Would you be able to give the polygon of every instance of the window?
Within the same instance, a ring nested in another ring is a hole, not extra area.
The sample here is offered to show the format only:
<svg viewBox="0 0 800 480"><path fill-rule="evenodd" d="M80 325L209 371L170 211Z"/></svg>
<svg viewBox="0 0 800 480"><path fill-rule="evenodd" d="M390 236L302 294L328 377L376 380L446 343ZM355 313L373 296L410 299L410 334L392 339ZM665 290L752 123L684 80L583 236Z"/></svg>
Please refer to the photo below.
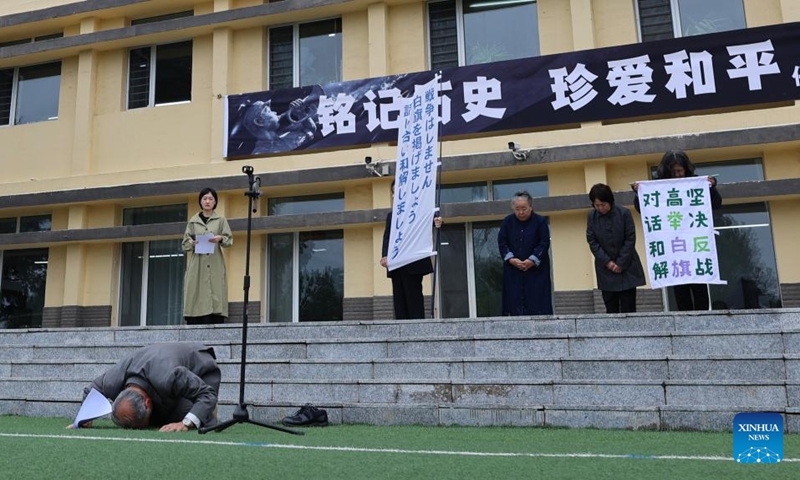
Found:
<svg viewBox="0 0 800 480"><path fill-rule="evenodd" d="M342 230L329 231L274 234L268 236L268 293L268 322L338 321L343 319L344 275L344 247Z"/></svg>
<svg viewBox="0 0 800 480"><path fill-rule="evenodd" d="M53 39L62 38L64 34L60 32L58 33L49 34L28 38L20 39L9 41L4 42L0 42L0 48L11 46L24 44L43 41Z"/></svg>
<svg viewBox="0 0 800 480"><path fill-rule="evenodd" d="M49 251L45 249L30 249L0 252L0 261L2 265L2 275L0 279L0 328L32 328L41 327L42 323Z"/></svg>
<svg viewBox="0 0 800 480"><path fill-rule="evenodd" d="M128 108L134 109L152 106L186 102L191 101L192 71L192 49L193 41L131 49L129 53Z"/></svg>
<svg viewBox="0 0 800 480"><path fill-rule="evenodd" d="M153 23L161 22L165 21L179 18L190 17L194 15L193 9L192 10L184 11L162 15L131 20L131 26Z"/></svg>
<svg viewBox="0 0 800 480"><path fill-rule="evenodd" d="M322 21L271 28L269 32L268 58L269 72L269 89L273 90L310 85L320 85L342 81L342 29L341 18Z"/></svg>
<svg viewBox="0 0 800 480"><path fill-rule="evenodd" d="M47 214L45 215L25 216L17 218L16 217L4 218L0 219L0 234L7 234L45 231L51 231L51 215Z"/></svg>
<svg viewBox="0 0 800 480"><path fill-rule="evenodd" d="M181 249L181 239L123 243L119 309L121 326L158 325L181 325L183 316L183 292L185 261L184 254ZM187 221L187 205L162 206L124 209L123 214L123 225L138 225Z"/></svg>
<svg viewBox="0 0 800 480"><path fill-rule="evenodd" d="M18 125L57 119L60 93L61 61L54 63L0 70L0 125Z"/></svg>
<svg viewBox="0 0 800 480"><path fill-rule="evenodd" d="M449 203L479 202L488 200L488 188L484 181L479 183L470 183L460 184L442 185L440 189L440 204Z"/></svg>
<svg viewBox="0 0 800 480"><path fill-rule="evenodd" d="M547 177L537 177L533 178L492 181L493 200L498 200L511 199L515 193L522 191L527 191L533 198L549 196L549 190Z"/></svg>
<svg viewBox="0 0 800 480"><path fill-rule="evenodd" d="M746 28L743 0L638 0L637 5L640 30L640 37L643 42L712 33Z"/></svg>
<svg viewBox="0 0 800 480"><path fill-rule="evenodd" d="M533 0L446 0L429 2L429 36L431 69L436 70L444 68L478 64L536 56L540 54L537 1Z"/></svg>
<svg viewBox="0 0 800 480"><path fill-rule="evenodd" d="M292 215L312 213L333 212L339 212L344 211L344 195L340 193L329 194L272 198L268 199L268 215Z"/></svg>

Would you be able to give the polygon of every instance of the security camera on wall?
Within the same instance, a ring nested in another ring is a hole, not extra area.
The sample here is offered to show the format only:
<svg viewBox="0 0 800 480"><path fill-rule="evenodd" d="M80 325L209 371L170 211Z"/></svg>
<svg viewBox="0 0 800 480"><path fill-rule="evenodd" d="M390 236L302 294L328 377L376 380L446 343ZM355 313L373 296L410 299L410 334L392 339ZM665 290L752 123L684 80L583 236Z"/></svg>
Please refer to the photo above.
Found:
<svg viewBox="0 0 800 480"><path fill-rule="evenodd" d="M389 173L389 169L388 165L383 165L381 161L379 160L373 163L373 158L370 156L365 156L364 160L366 169L369 173L378 177L381 177Z"/></svg>
<svg viewBox="0 0 800 480"><path fill-rule="evenodd" d="M508 148L511 152L514 157L517 161L523 161L527 160L528 156L528 152L524 150L521 150L521 146L514 142L508 142Z"/></svg>

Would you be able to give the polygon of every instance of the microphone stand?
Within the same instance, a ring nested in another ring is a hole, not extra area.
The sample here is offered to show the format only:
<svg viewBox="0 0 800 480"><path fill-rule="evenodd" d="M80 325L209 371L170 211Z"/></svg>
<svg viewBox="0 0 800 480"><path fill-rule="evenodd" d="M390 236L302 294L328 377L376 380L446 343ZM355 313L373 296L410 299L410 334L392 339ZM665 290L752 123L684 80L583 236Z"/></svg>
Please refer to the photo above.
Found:
<svg viewBox="0 0 800 480"><path fill-rule="evenodd" d="M244 401L247 340L249 292L250 284L250 259L252 224L252 213L257 212L257 201L261 195L260 186L260 178L253 176L253 166L244 166L241 171L248 176L249 187L245 194L249 199L246 241L246 263L244 281L244 305L242 327L242 348L240 368L239 402L234 411L233 418L210 427L201 427L197 430L201 435L211 431L220 432L235 424L242 423L248 423L296 435L304 435L304 432L264 423L251 419L247 409L247 405Z"/></svg>

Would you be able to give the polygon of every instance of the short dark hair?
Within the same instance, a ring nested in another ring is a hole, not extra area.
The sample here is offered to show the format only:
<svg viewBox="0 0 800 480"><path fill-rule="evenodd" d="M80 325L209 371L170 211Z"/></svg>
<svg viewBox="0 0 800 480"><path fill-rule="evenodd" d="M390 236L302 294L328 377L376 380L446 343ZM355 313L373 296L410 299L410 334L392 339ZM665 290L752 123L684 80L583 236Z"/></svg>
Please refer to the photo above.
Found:
<svg viewBox="0 0 800 480"><path fill-rule="evenodd" d="M207 187L200 191L198 199L198 202L202 209L202 198L206 195L210 193L214 197L215 201L214 208L216 208L218 201L218 197L217 193L213 188Z"/></svg>
<svg viewBox="0 0 800 480"><path fill-rule="evenodd" d="M592 186L590 190L589 195L590 201L594 204L595 199L598 199L603 202L608 203L612 206L614 205L615 201L613 193L611 189L607 184L599 183Z"/></svg>
<svg viewBox="0 0 800 480"><path fill-rule="evenodd" d="M657 169L657 179L668 179L672 178L672 169L674 165L681 165L686 172L685 177L691 177L695 176L695 167L689 159L688 155L684 152L679 150L672 150L666 152L663 156L661 161Z"/></svg>
<svg viewBox="0 0 800 480"><path fill-rule="evenodd" d="M141 428L146 427L147 415L148 413L144 397L140 392L130 388L126 388L118 395L114 401L112 408L111 420L118 426L125 428ZM124 419L117 416L117 410L121 404L129 404L134 413L134 418L128 418Z"/></svg>

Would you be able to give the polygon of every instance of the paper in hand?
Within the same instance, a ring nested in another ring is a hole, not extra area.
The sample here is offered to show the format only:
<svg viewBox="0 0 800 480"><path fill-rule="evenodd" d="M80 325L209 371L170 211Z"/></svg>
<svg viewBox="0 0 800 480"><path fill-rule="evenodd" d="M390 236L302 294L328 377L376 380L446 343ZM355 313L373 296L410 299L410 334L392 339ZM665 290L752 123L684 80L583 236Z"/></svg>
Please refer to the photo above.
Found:
<svg viewBox="0 0 800 480"><path fill-rule="evenodd" d="M112 406L108 399L93 387L81 406L73 424L73 428L80 428L81 425L87 422L108 414L112 413Z"/></svg>
<svg viewBox="0 0 800 480"><path fill-rule="evenodd" d="M214 252L215 244L209 241L214 237L213 233L205 233L207 234L197 235L196 239L198 243L195 246L195 254L213 254Z"/></svg>

